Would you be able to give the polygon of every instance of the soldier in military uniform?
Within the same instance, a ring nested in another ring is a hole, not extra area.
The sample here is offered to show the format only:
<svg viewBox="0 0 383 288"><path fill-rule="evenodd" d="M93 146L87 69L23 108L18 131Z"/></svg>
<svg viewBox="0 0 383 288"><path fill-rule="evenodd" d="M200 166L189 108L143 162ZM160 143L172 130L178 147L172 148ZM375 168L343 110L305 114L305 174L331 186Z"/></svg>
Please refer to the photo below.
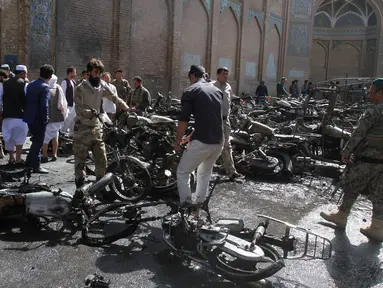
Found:
<svg viewBox="0 0 383 288"><path fill-rule="evenodd" d="M110 83L112 84L116 87L117 91L119 97L125 101L127 103L128 98L131 91L131 87L128 81L129 80L123 79L123 71L120 69L115 71L115 79Z"/></svg>
<svg viewBox="0 0 383 288"><path fill-rule="evenodd" d="M145 110L151 103L151 96L148 90L142 85L142 81L141 77L135 76L133 80L134 89L129 96L128 101L128 105L133 108L134 106L136 114L142 114L142 111L146 111Z"/></svg>
<svg viewBox="0 0 383 288"><path fill-rule="evenodd" d="M108 86L99 78L104 69L104 65L100 60L92 59L87 65L87 71L89 74L89 78L85 80L75 88L75 108L76 114L74 128L74 146L75 172L75 178L76 186L79 187L83 185L85 176L85 167L88 151L91 150L95 158L95 174L98 179L104 176L106 172L106 159L105 146L102 139L102 126L97 116L100 112L102 105L102 98L104 97L116 104L122 110L127 111L128 107L125 102L112 92Z"/></svg>
<svg viewBox="0 0 383 288"><path fill-rule="evenodd" d="M344 197L339 209L336 213L321 213L322 218L337 225L339 227L344 229L347 223L347 219L351 209L359 194L368 194L373 206L373 214L370 226L360 229L361 233L370 238L383 242L383 77L373 81L369 95L371 102L376 104L373 108L366 110L359 122L349 141L342 152L342 161L347 164L345 178Z"/></svg>

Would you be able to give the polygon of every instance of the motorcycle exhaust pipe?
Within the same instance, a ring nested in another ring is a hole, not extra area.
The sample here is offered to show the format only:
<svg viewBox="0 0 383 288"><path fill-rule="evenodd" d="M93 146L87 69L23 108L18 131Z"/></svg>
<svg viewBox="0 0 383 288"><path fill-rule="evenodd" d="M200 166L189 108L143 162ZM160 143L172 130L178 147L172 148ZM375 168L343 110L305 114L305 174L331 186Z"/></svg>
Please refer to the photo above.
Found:
<svg viewBox="0 0 383 288"><path fill-rule="evenodd" d="M261 223L256 229L254 234L253 239L251 243L250 247L253 251L254 248L259 242L264 235L266 231L266 225L263 223Z"/></svg>

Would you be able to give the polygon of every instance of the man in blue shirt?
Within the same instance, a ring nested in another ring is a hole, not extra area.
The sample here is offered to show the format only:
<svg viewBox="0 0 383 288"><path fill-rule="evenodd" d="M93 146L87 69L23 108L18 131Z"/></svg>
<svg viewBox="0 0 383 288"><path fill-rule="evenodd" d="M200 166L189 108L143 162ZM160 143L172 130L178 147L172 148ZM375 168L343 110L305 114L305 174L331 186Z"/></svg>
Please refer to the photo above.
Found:
<svg viewBox="0 0 383 288"><path fill-rule="evenodd" d="M40 67L40 78L30 83L27 88L26 95L26 106L23 121L28 124L29 130L32 135L32 143L26 161L27 166L33 169L34 173L48 174L48 171L40 166L41 160L41 153L46 127L49 121L49 111L48 111L50 95L50 91L48 83L54 73L54 68L50 65L46 64Z"/></svg>

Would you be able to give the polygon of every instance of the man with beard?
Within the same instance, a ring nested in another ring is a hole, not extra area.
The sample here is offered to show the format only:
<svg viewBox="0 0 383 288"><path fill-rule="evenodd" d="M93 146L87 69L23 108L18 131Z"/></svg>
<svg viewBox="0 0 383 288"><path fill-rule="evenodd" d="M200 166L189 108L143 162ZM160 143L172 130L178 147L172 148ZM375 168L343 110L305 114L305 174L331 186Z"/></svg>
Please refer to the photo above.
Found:
<svg viewBox="0 0 383 288"><path fill-rule="evenodd" d="M104 65L99 59L92 59L87 65L87 71L90 77L75 88L75 108L76 114L74 128L74 142L75 178L76 187L80 187L84 184L86 161L88 155L88 151L91 150L95 158L95 174L97 179L102 178L106 172L106 158L105 145L102 139L102 127L98 118L102 105L102 98L104 97L116 104L121 109L125 111L129 109L125 102L116 95L99 77L104 70Z"/></svg>

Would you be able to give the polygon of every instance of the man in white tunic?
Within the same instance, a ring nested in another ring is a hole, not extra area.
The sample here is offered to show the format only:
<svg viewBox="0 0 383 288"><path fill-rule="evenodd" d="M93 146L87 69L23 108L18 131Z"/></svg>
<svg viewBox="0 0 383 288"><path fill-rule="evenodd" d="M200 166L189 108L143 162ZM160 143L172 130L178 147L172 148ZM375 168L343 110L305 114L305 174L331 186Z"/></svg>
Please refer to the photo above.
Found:
<svg viewBox="0 0 383 288"><path fill-rule="evenodd" d="M104 111L108 116L110 120L114 123L115 121L116 109L116 105L111 101L105 98L103 98L103 107ZM117 95L117 90L115 86L110 84L111 80L111 74L108 72L104 72L101 76L102 80L106 82L111 91L116 95Z"/></svg>
<svg viewBox="0 0 383 288"><path fill-rule="evenodd" d="M68 116L65 120L65 121L61 131L66 132L69 130L69 136L73 136L74 119L76 115L75 111L74 98L74 92L76 85L76 83L74 79L77 74L76 73L76 68L72 67L71 67L67 69L67 78L62 81L61 86L64 94L66 98L68 109Z"/></svg>
<svg viewBox="0 0 383 288"><path fill-rule="evenodd" d="M26 81L27 73L27 67L23 65L17 65L16 67L15 76L4 82L0 91L0 107L2 107L1 113L3 118L2 127L3 138L5 143L5 148L9 153L9 164L24 162L21 158L22 149L28 133L28 126L23 120L26 102L25 95L26 95L27 79ZM16 159L13 153L16 145Z"/></svg>
<svg viewBox="0 0 383 288"><path fill-rule="evenodd" d="M57 83L57 75L53 75L49 82L50 91L51 97L49 103L49 122L47 125L45 133L42 151L42 155L41 162L44 163L48 162L48 146L50 141L52 141L52 161L57 161L58 139L58 132L64 124L65 119L67 116L67 103L65 95L61 87Z"/></svg>

